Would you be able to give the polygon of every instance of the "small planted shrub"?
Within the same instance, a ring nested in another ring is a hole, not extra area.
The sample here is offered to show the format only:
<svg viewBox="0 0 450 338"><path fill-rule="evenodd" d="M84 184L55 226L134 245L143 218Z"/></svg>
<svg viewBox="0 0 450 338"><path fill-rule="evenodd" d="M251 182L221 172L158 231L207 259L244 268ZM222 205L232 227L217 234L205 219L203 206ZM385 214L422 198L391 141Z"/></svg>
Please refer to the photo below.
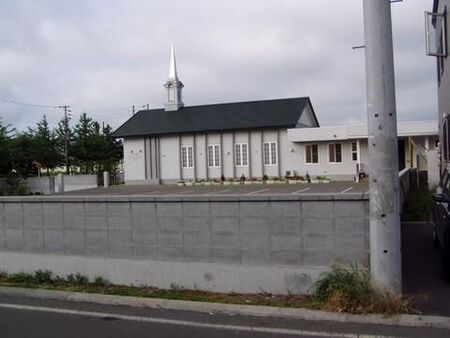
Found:
<svg viewBox="0 0 450 338"><path fill-rule="evenodd" d="M365 313L381 313L390 314L407 313L413 311L410 300L402 296L397 297L377 290L372 286L369 272L365 270L360 270L356 265L352 265L350 269L336 268L332 271L324 274L314 285L313 295L315 299L321 306L324 310L336 312Z"/></svg>
<svg viewBox="0 0 450 338"><path fill-rule="evenodd" d="M66 280L68 283L80 286L81 285L87 285L89 282L89 278L79 273L73 274L74 273L67 275Z"/></svg>
<svg viewBox="0 0 450 338"><path fill-rule="evenodd" d="M33 283L34 279L34 277L32 274L23 272L18 272L20 273L15 273L8 276L6 281L9 283L25 283L29 284Z"/></svg>
<svg viewBox="0 0 450 338"><path fill-rule="evenodd" d="M39 284L49 284L53 283L54 280L53 279L52 272L48 270L43 270L39 269L34 272L33 278L33 282Z"/></svg>
<svg viewBox="0 0 450 338"><path fill-rule="evenodd" d="M110 284L108 280L100 276L96 276L98 277L95 277L93 284L96 286L105 287L103 286L108 286Z"/></svg>

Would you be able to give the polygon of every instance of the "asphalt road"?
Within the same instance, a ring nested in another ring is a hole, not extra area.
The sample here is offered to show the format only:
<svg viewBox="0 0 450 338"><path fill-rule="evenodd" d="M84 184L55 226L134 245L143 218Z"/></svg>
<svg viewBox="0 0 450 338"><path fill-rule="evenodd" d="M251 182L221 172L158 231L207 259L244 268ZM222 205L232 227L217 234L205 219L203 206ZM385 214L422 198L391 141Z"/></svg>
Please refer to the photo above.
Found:
<svg viewBox="0 0 450 338"><path fill-rule="evenodd" d="M428 223L405 223L402 224L402 249L403 257L402 261L403 269L403 291L408 295L414 297L417 309L422 313L428 315L433 315L450 316L450 284L443 279L442 270L442 258L439 251L433 246L432 239L432 225Z"/></svg>
<svg viewBox="0 0 450 338"><path fill-rule="evenodd" d="M226 337L345 337L351 338L356 337L450 337L450 332L445 330L425 328L403 328L383 326L337 323L322 321L288 320L212 314L204 314L188 312L100 305L94 304L36 299L12 296L1 296L0 301L0 336L6 338L49 338L54 337L83 338L106 337L111 338L158 337L215 337L219 338Z"/></svg>
<svg viewBox="0 0 450 338"><path fill-rule="evenodd" d="M368 180L364 180L359 183L348 181L333 181L329 183L305 184L262 184L240 185L188 186L166 185L116 185L106 188L102 187L76 191L65 192L63 195L70 196L127 196L133 195L148 196L223 196L255 195L259 196L282 195L319 194L336 193L336 194L367 193L369 189Z"/></svg>

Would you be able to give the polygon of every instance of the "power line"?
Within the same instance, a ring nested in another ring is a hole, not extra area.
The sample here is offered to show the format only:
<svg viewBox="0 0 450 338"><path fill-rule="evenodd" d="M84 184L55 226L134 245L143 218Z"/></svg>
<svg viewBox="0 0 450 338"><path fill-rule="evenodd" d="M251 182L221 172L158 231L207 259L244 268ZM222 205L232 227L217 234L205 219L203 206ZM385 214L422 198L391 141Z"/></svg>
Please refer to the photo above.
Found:
<svg viewBox="0 0 450 338"><path fill-rule="evenodd" d="M141 107L149 110L149 105L147 102L146 104L130 105L131 106L117 108L105 109L96 110L92 109L86 109L85 111L91 112L92 114L99 115L104 115L108 114L111 116L117 116L122 113L130 113L130 110L133 111L133 106L135 112L137 107ZM58 109L65 107L62 105L45 105L15 100L10 99L0 98L0 101L6 103L24 106L39 108L47 108ZM78 113L73 111L71 112Z"/></svg>
<svg viewBox="0 0 450 338"><path fill-rule="evenodd" d="M2 101L6 103L9 103L19 105L36 107L43 108L53 108L55 109L60 107L56 105L44 105L32 103L23 102L9 99L1 98Z"/></svg>

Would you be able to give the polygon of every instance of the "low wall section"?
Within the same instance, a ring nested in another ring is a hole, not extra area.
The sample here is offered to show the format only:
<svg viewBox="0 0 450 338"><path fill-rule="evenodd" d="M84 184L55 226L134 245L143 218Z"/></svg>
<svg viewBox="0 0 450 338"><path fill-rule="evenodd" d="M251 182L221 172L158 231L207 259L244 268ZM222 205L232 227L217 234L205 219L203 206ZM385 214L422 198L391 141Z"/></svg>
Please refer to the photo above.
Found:
<svg viewBox="0 0 450 338"><path fill-rule="evenodd" d="M40 177L31 177L27 178L27 188L30 193L34 193L38 192L42 194L47 195L55 193L60 191L59 182L56 176L42 176ZM97 175L63 175L64 179L64 192L95 188L98 187L97 182Z"/></svg>
<svg viewBox="0 0 450 338"><path fill-rule="evenodd" d="M359 194L331 195L316 195L264 196L156 197L83 197L55 196L14 198L10 197L0 198L0 268L9 272L28 271L44 268L62 275L77 272L93 277L102 276L115 283L144 284L165 288L175 284L181 287L220 291L255 292L265 291L274 293L307 292L313 282L336 261L367 263L369 249L368 226L368 196Z"/></svg>

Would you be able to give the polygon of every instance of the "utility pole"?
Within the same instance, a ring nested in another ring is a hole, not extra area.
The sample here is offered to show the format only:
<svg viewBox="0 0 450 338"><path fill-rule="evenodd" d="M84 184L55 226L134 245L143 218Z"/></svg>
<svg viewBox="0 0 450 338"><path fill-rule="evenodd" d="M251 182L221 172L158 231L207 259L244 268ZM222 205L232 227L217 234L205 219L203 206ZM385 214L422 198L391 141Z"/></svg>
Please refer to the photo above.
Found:
<svg viewBox="0 0 450 338"><path fill-rule="evenodd" d="M64 139L65 139L64 144L65 159L66 173L68 176L70 173L69 167L70 165L69 161L68 146L70 138L69 129L69 121L70 117L68 113L70 112L69 108L71 107L67 105L62 105L64 106L58 106L58 108L63 108L64 110L64 134L65 132Z"/></svg>
<svg viewBox="0 0 450 338"><path fill-rule="evenodd" d="M401 257L398 158L398 149L393 51L391 14L391 0L363 0L364 19L367 96L368 133L370 179L370 265L372 282L374 286L391 294L396 295L400 294L402 282L401 271Z"/></svg>

